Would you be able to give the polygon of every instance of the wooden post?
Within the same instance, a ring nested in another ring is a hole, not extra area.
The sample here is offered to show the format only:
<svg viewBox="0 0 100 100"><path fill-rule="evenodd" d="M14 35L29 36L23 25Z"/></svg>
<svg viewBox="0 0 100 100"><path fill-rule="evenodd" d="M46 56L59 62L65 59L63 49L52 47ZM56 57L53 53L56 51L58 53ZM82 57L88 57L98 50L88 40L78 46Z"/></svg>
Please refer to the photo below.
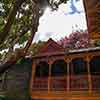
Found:
<svg viewBox="0 0 100 100"><path fill-rule="evenodd" d="M30 92L32 92L33 84L33 83L35 76L36 65L33 61L32 67L32 71L30 83Z"/></svg>
<svg viewBox="0 0 100 100"><path fill-rule="evenodd" d="M67 92L69 92L70 88L70 74L69 69L70 65L70 61L67 61Z"/></svg>
<svg viewBox="0 0 100 100"><path fill-rule="evenodd" d="M91 57L88 57L87 55L86 62L87 60L87 65L88 77L89 89L89 93L93 92L92 91L92 83L91 76L90 67L90 63Z"/></svg>
<svg viewBox="0 0 100 100"><path fill-rule="evenodd" d="M50 61L48 62L49 66L49 71L48 84L48 94L50 92L51 86L51 71L52 63L54 62Z"/></svg>
<svg viewBox="0 0 100 100"><path fill-rule="evenodd" d="M66 68L67 66L67 91L69 94L70 86L70 70L69 69L71 60L69 59L65 60L65 61L67 64Z"/></svg>

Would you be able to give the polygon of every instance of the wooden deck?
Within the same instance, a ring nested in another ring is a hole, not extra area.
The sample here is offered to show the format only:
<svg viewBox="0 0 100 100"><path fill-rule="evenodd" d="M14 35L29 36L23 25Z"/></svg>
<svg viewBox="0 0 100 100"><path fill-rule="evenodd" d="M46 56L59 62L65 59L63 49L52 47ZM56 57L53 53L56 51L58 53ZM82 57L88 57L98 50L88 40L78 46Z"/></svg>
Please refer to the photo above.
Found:
<svg viewBox="0 0 100 100"><path fill-rule="evenodd" d="M34 99L32 100L36 99L37 100L41 99L44 100L100 100L100 93L91 93L91 94L86 92L78 91L77 93L77 91L66 93L68 92L53 92L47 93L49 92L45 92L41 91L43 92L32 92L31 97L32 98Z"/></svg>
<svg viewBox="0 0 100 100"><path fill-rule="evenodd" d="M88 78L86 76L82 77L84 76L81 77L81 75L79 80L79 78L76 80L74 80L76 77L73 77L74 79L72 79L74 83L72 86L71 84L69 90L67 87L67 83L66 86L62 83L65 83L65 79L67 78L63 77L53 78L50 79L52 80L50 85L48 88L48 80L43 78L37 79L32 83L34 83L33 86L33 90L31 87L30 91L31 97L33 100L100 100L100 90L98 86L98 81L93 81L97 83L94 84L98 87L91 88L93 89L90 92L89 87L85 87L89 85L87 82L84 81ZM80 84L82 83L82 86L84 88L79 87L81 86ZM96 78L98 80L99 80L98 77L93 77ZM63 80L64 78L64 82Z"/></svg>

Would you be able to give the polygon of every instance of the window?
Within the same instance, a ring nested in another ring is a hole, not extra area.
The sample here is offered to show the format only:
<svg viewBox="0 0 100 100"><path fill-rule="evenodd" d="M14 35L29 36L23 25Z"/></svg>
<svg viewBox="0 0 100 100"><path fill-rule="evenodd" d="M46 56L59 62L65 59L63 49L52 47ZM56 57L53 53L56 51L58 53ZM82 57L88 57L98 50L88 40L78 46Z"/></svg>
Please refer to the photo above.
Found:
<svg viewBox="0 0 100 100"><path fill-rule="evenodd" d="M96 57L92 59L90 65L90 70L92 75L100 75L100 57Z"/></svg>
<svg viewBox="0 0 100 100"><path fill-rule="evenodd" d="M70 67L71 74L76 75L80 75L87 74L87 69L85 60L84 62L83 59L76 59L74 60L73 60L71 64L72 64L71 69Z"/></svg>
<svg viewBox="0 0 100 100"><path fill-rule="evenodd" d="M49 67L48 63L44 62L40 62L36 67L36 69L35 76L38 77L48 77L49 73Z"/></svg>
<svg viewBox="0 0 100 100"><path fill-rule="evenodd" d="M70 68L70 75L71 73L70 82L71 82L70 85L70 89L73 91L87 91L89 87L87 86L89 86L88 83L88 76L86 63L81 57L80 59L76 59L72 60Z"/></svg>
<svg viewBox="0 0 100 100"><path fill-rule="evenodd" d="M52 66L52 71L51 69L52 76L63 76L67 74L67 63L63 60L58 60L54 62Z"/></svg>

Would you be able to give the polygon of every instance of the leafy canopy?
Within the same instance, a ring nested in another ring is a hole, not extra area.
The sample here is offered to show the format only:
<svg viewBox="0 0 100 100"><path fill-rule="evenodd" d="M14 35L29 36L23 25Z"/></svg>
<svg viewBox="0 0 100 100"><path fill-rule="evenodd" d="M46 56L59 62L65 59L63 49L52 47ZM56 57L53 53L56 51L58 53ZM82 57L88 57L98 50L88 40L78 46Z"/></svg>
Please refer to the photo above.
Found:
<svg viewBox="0 0 100 100"><path fill-rule="evenodd" d="M7 54L15 52L14 48L16 44L18 44L20 45L26 42L27 40L27 43L25 47L24 46L23 49L25 48L25 52L27 52L28 49L31 44L38 27L39 23L39 19L42 14L43 16L44 11L47 6L51 7L52 11L55 10L57 10L58 6L62 3L66 3L68 1L66 0L0 0L0 51L7 49ZM18 55L15 54L17 58ZM5 57L7 57L6 55ZM24 53L24 50L23 51Z"/></svg>

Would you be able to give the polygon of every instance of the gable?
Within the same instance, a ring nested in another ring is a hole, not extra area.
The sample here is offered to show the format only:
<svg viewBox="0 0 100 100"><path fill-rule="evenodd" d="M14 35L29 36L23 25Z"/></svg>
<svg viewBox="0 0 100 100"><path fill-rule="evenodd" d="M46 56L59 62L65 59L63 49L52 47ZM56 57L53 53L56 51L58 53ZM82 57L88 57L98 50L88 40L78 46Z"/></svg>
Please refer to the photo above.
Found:
<svg viewBox="0 0 100 100"><path fill-rule="evenodd" d="M50 53L59 52L63 51L63 47L61 46L51 39L50 38L40 50L39 53Z"/></svg>

